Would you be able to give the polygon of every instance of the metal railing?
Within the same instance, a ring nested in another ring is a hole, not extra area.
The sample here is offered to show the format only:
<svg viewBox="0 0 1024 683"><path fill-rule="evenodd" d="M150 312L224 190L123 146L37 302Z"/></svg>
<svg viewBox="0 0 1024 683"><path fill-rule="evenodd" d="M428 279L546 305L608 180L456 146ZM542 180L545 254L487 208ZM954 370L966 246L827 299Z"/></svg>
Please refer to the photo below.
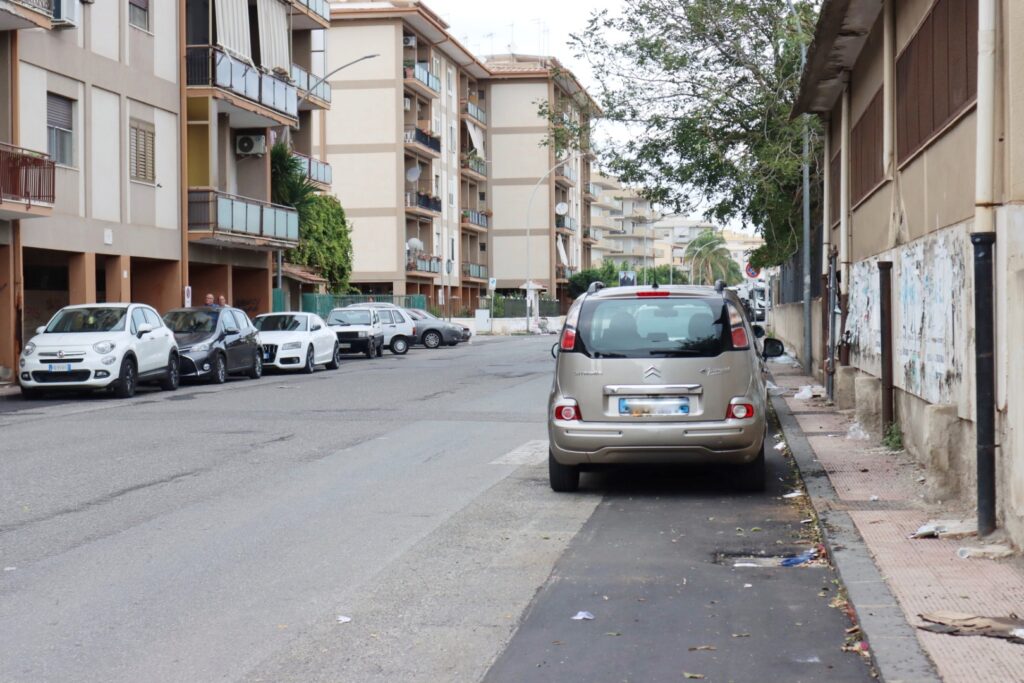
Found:
<svg viewBox="0 0 1024 683"><path fill-rule="evenodd" d="M299 221L298 212L292 208L254 199L232 195L212 189L189 189L188 225L189 231L223 233L244 236L257 237L297 243L299 239Z"/></svg>
<svg viewBox="0 0 1024 683"><path fill-rule="evenodd" d="M568 180L574 183L578 180L578 175L575 169L564 164L558 167L556 173L557 176Z"/></svg>
<svg viewBox="0 0 1024 683"><path fill-rule="evenodd" d="M438 213L442 213L442 202L439 197L435 197L427 193L417 192L405 192L405 206L408 208L419 208Z"/></svg>
<svg viewBox="0 0 1024 683"><path fill-rule="evenodd" d="M330 20L330 9L328 0L291 0L296 4L302 5L308 8L318 15L325 19Z"/></svg>
<svg viewBox="0 0 1024 683"><path fill-rule="evenodd" d="M595 197L599 197L601 193L601 188L597 185L591 182L586 184L586 190L587 194Z"/></svg>
<svg viewBox="0 0 1024 683"><path fill-rule="evenodd" d="M578 222L576 218L566 215L556 215L556 228L566 229L575 231L578 227Z"/></svg>
<svg viewBox="0 0 1024 683"><path fill-rule="evenodd" d="M304 93L309 92L310 96L316 97L326 102L331 103L331 91L330 84L326 81L320 79L320 77L310 73L300 66L293 64L291 68L291 78L295 83L298 90ZM310 85L314 86L310 91Z"/></svg>
<svg viewBox="0 0 1024 683"><path fill-rule="evenodd" d="M293 85L231 56L216 46L187 46L186 51L186 85L191 86L208 86L221 88L294 118L297 117L298 105L297 88Z"/></svg>
<svg viewBox="0 0 1024 683"><path fill-rule="evenodd" d="M21 5L33 10L46 14L52 18L53 14L53 0L13 0L14 4Z"/></svg>
<svg viewBox="0 0 1024 683"><path fill-rule="evenodd" d="M412 144L417 143L425 146L439 153L441 152L441 140L439 136L432 135L414 126L407 126L405 129L404 140L406 144Z"/></svg>
<svg viewBox="0 0 1024 683"><path fill-rule="evenodd" d="M480 297L480 307L491 310L492 318L517 318L526 317L527 312L526 299L518 297L506 297L499 294L492 297ZM538 309L536 314L542 317L555 317L561 315L561 306L558 300L541 298L538 302Z"/></svg>
<svg viewBox="0 0 1024 683"><path fill-rule="evenodd" d="M478 279L488 279L488 270L486 265L467 262L462 262L462 276Z"/></svg>
<svg viewBox="0 0 1024 683"><path fill-rule="evenodd" d="M440 78L436 75L432 73L426 63L421 62L411 66L404 66L404 78L417 80L436 92L440 92Z"/></svg>
<svg viewBox="0 0 1024 683"><path fill-rule="evenodd" d="M480 122L486 125L487 121L487 112L477 104L471 101L466 101L463 105L463 111Z"/></svg>
<svg viewBox="0 0 1024 683"><path fill-rule="evenodd" d="M462 209L462 221L485 228L489 227L489 217L485 214L483 212L471 209Z"/></svg>
<svg viewBox="0 0 1024 683"><path fill-rule="evenodd" d="M467 168L481 175L486 176L488 175L487 170L487 162L477 157L471 157L462 159L461 165L463 168Z"/></svg>
<svg viewBox="0 0 1024 683"><path fill-rule="evenodd" d="M423 252L410 252L407 256L406 271L410 271L437 274L441 273L442 269L442 260L440 257L427 254Z"/></svg>
<svg viewBox="0 0 1024 683"><path fill-rule="evenodd" d="M298 152L293 152L293 157L299 160L308 179L312 181L328 185L332 184L333 176L332 168L329 163L313 158Z"/></svg>
<svg viewBox="0 0 1024 683"><path fill-rule="evenodd" d="M575 269L569 266L560 265L556 267L556 274L558 279L563 279L568 280L576 273Z"/></svg>
<svg viewBox="0 0 1024 683"><path fill-rule="evenodd" d="M425 309L427 305L426 295L397 295L385 294L363 295L339 295L308 293L302 293L301 298L301 309L305 312L315 313L325 318L332 309L355 304L378 303L391 303L403 308L410 308Z"/></svg>
<svg viewBox="0 0 1024 683"><path fill-rule="evenodd" d="M37 204L53 204L55 200L55 162L46 154L0 142L0 196L5 200L24 202L28 205Z"/></svg>

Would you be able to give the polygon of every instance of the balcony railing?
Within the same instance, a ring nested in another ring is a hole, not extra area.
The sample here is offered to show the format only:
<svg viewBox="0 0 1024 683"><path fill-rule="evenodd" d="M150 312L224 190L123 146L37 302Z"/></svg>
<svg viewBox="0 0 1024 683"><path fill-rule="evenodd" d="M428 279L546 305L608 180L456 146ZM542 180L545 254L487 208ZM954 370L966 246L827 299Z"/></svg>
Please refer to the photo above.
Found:
<svg viewBox="0 0 1024 683"><path fill-rule="evenodd" d="M298 104L296 87L270 74L262 72L253 66L230 56L217 47L211 46L189 46L186 51L186 82L188 86L205 86L221 88L293 118L297 117Z"/></svg>
<svg viewBox="0 0 1024 683"><path fill-rule="evenodd" d="M486 265L478 264L467 262L462 262L462 276L479 279L488 279L488 270Z"/></svg>
<svg viewBox="0 0 1024 683"><path fill-rule="evenodd" d="M427 254L424 252L410 252L407 258L406 270L411 271L437 274L441 273L442 267L442 260L440 257Z"/></svg>
<svg viewBox="0 0 1024 683"><path fill-rule="evenodd" d="M419 208L438 213L442 213L442 201L439 197L431 196L430 194L419 192L405 192L405 204L407 208Z"/></svg>
<svg viewBox="0 0 1024 683"><path fill-rule="evenodd" d="M480 211L469 209L462 209L462 221L485 228L489 227L489 217Z"/></svg>
<svg viewBox="0 0 1024 683"><path fill-rule="evenodd" d="M30 206L34 204L53 204L55 199L55 163L45 154L0 142L0 198L24 203Z"/></svg>
<svg viewBox="0 0 1024 683"><path fill-rule="evenodd" d="M595 197L599 197L601 192L600 187L593 183L587 183L586 190L587 194Z"/></svg>
<svg viewBox="0 0 1024 683"><path fill-rule="evenodd" d="M330 19L330 9L328 0L292 0L296 3L307 7L316 14L329 21Z"/></svg>
<svg viewBox="0 0 1024 683"><path fill-rule="evenodd" d="M303 93L309 92L309 95L329 103L331 100L331 89L329 83L323 80L318 76L311 74L300 66L293 64L291 70L291 78L295 83L298 90ZM311 92L310 85L314 85Z"/></svg>
<svg viewBox="0 0 1024 683"><path fill-rule="evenodd" d="M461 163L462 167L473 171L481 175L487 176L487 162L477 157L473 157L471 158L464 158Z"/></svg>
<svg viewBox="0 0 1024 683"><path fill-rule="evenodd" d="M436 75L432 73L426 63L421 62L411 66L404 66L404 77L407 79L412 79L422 83L435 92L440 92L440 78Z"/></svg>
<svg viewBox="0 0 1024 683"><path fill-rule="evenodd" d="M564 164L558 167L556 173L558 177L564 178L574 183L578 180L578 175L575 169Z"/></svg>
<svg viewBox="0 0 1024 683"><path fill-rule="evenodd" d="M254 199L237 196L210 189L189 189L188 226L190 231L219 233L297 243L299 239L299 221L298 212L292 208Z"/></svg>
<svg viewBox="0 0 1024 683"><path fill-rule="evenodd" d="M556 215L556 228L566 229L575 231L578 226L578 221L574 217L566 215L564 216L560 215Z"/></svg>
<svg viewBox="0 0 1024 683"><path fill-rule="evenodd" d="M419 143L439 153L441 152L441 140L439 136L434 136L420 129L413 126L407 126L405 129L405 144Z"/></svg>
<svg viewBox="0 0 1024 683"><path fill-rule="evenodd" d="M52 18L53 14L53 0L13 0L14 4L18 4L36 11L43 13Z"/></svg>
<svg viewBox="0 0 1024 683"><path fill-rule="evenodd" d="M487 112L475 103L471 101L466 101L463 105L463 111L472 117L484 124L487 124Z"/></svg>
<svg viewBox="0 0 1024 683"><path fill-rule="evenodd" d="M557 279L563 279L568 280L575 274L576 270L569 266L559 265L556 268Z"/></svg>
<svg viewBox="0 0 1024 683"><path fill-rule="evenodd" d="M588 227L583 229L583 238L586 239L598 241L602 239L602 230L599 228L592 227Z"/></svg>
<svg viewBox="0 0 1024 683"><path fill-rule="evenodd" d="M297 152L293 152L293 157L297 159L302 164L303 170L309 180L315 182L330 185L333 179L332 168L330 164Z"/></svg>

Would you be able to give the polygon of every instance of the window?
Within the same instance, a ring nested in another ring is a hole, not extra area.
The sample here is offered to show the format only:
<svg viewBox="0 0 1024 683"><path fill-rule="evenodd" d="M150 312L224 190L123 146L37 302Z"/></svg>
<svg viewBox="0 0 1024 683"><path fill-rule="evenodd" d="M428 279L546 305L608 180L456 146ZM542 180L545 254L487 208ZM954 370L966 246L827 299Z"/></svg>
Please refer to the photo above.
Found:
<svg viewBox="0 0 1024 683"><path fill-rule="evenodd" d="M315 29L310 32L311 42L311 73L318 77L323 77L326 72L326 50L325 29Z"/></svg>
<svg viewBox="0 0 1024 683"><path fill-rule="evenodd" d="M585 353L592 357L614 355L618 357L641 358L681 356L714 357L726 349L724 320L728 320L721 300L668 298L659 300L636 299L607 299L585 303L581 311L578 332Z"/></svg>
<svg viewBox="0 0 1024 683"><path fill-rule="evenodd" d="M157 313L151 309L146 308L142 309L146 322L156 329L163 327L162 321Z"/></svg>
<svg viewBox="0 0 1024 683"><path fill-rule="evenodd" d="M141 325L146 324L145 316L142 308L134 308L131 318L132 324L131 330L132 334L138 334Z"/></svg>
<svg viewBox="0 0 1024 683"><path fill-rule="evenodd" d="M398 324L402 324L406 322L405 318L399 311L395 310L396 311L392 311L394 319L394 322Z"/></svg>
<svg viewBox="0 0 1024 683"><path fill-rule="evenodd" d="M149 0L129 0L129 22L131 25L144 30L149 31Z"/></svg>
<svg viewBox="0 0 1024 683"><path fill-rule="evenodd" d="M129 143L129 166L131 179L151 183L155 182L155 127L151 124L133 119L130 124Z"/></svg>
<svg viewBox="0 0 1024 683"><path fill-rule="evenodd" d="M851 175L851 204L855 204L865 197L883 179L884 173L882 154L882 143L884 123L882 89L879 90L851 131L850 141Z"/></svg>
<svg viewBox="0 0 1024 683"><path fill-rule="evenodd" d="M974 101L977 92L978 4L967 0L937 0L931 11L898 58L896 64L896 134L898 159L902 162L922 148L935 134L958 116Z"/></svg>
<svg viewBox="0 0 1024 683"><path fill-rule="evenodd" d="M379 312L380 318L382 323L388 324L392 324L394 321L391 312L386 310L382 310Z"/></svg>
<svg viewBox="0 0 1024 683"><path fill-rule="evenodd" d="M240 330L245 331L249 330L251 328L251 324L245 313L240 310L233 310L232 312Z"/></svg>
<svg viewBox="0 0 1024 683"><path fill-rule="evenodd" d="M47 92L47 115L48 153L55 162L67 166L74 166L73 109L74 100Z"/></svg>

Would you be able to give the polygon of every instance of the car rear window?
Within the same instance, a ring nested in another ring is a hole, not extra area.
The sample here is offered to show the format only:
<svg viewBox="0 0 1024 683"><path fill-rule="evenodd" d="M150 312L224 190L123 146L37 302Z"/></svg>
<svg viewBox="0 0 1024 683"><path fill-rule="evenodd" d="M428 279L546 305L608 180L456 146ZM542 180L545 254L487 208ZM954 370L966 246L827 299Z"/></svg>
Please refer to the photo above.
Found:
<svg viewBox="0 0 1024 683"><path fill-rule="evenodd" d="M584 302L578 326L578 342L587 355L597 358L644 358L654 356L714 357L729 347L724 336L727 319L723 301L712 299L667 297L660 298L598 299Z"/></svg>

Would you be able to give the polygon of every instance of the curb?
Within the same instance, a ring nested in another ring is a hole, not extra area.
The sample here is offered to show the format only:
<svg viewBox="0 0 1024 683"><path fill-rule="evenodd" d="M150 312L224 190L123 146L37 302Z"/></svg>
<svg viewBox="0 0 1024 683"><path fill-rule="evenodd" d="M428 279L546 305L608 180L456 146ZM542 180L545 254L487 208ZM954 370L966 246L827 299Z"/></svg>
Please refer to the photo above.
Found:
<svg viewBox="0 0 1024 683"><path fill-rule="evenodd" d="M853 606L880 679L886 683L941 683L941 679L896 600L874 562L868 548L848 513L837 509L841 503L827 475L786 402L779 395L770 397L787 444L797 464L818 521L826 547Z"/></svg>

